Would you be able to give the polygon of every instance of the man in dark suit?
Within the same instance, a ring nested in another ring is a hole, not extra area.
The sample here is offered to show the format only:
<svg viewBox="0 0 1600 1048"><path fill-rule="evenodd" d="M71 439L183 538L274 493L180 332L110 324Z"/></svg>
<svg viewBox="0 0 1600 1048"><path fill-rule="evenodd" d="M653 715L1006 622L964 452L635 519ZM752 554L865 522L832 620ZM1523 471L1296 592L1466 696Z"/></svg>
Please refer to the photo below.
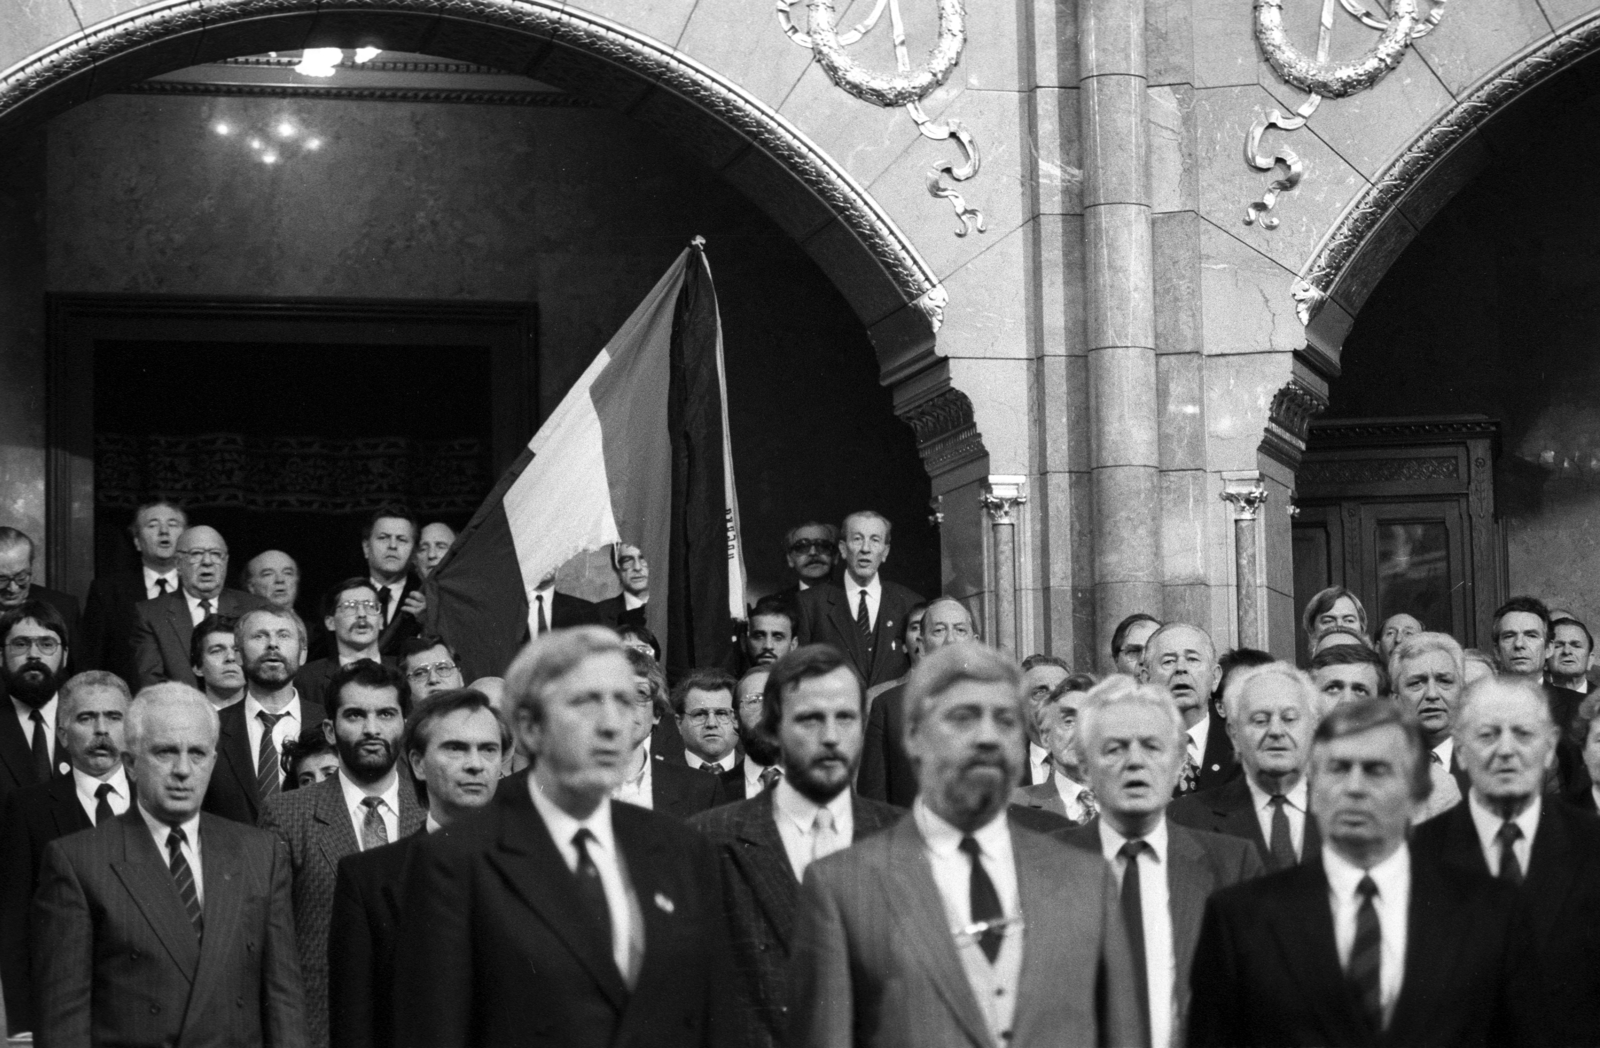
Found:
<svg viewBox="0 0 1600 1048"><path fill-rule="evenodd" d="M764 726L764 693L771 667L778 660L771 660L748 670L736 681L734 699L739 745L743 752L732 768L720 776L722 802L727 803L752 798L774 785L783 773L777 742ZM857 744L855 760L859 763L860 746Z"/></svg>
<svg viewBox="0 0 1600 1048"><path fill-rule="evenodd" d="M595 603L555 590L556 571L552 570L535 588L529 599L529 638L534 638L552 630L564 629L582 625L604 625L599 607Z"/></svg>
<svg viewBox="0 0 1600 1048"><path fill-rule="evenodd" d="M410 571L418 533L418 522L405 509L390 506L375 510L363 528L361 548L379 607L378 618L381 626L378 644L383 654L398 658L403 641L423 633L422 619L428 605L420 581Z"/></svg>
<svg viewBox="0 0 1600 1048"><path fill-rule="evenodd" d="M1224 785L1176 799L1168 811L1169 821L1195 829L1237 837L1253 844L1266 870L1286 869L1319 854L1321 843L1315 820L1310 817L1309 789L1305 774L1310 757L1311 738L1323 707L1320 696L1308 675L1287 663L1276 662L1231 673L1222 698L1227 712L1225 724L1243 768L1243 774Z"/></svg>
<svg viewBox="0 0 1600 1048"><path fill-rule="evenodd" d="M1600 820L1542 792L1545 774L1553 764L1558 729L1549 719L1547 698L1535 682L1508 676L1481 680L1466 691L1457 719L1456 747L1472 781L1466 801L1420 825L1413 836L1412 847L1454 867L1517 885L1530 914L1536 960L1547 999L1542 1026L1550 1044L1589 1044L1600 1040L1600 968L1594 961L1600 950Z"/></svg>
<svg viewBox="0 0 1600 1048"><path fill-rule="evenodd" d="M61 687L57 734L61 751L70 763L70 770L49 780L12 792L0 817L0 984L4 987L12 1035L32 1028L31 942L29 916L44 846L53 840L106 821L128 809L131 793L123 762L124 720L131 698L122 679L104 671L88 671L72 677Z"/></svg>
<svg viewBox="0 0 1600 1048"><path fill-rule="evenodd" d="M1572 731L1581 741L1581 754L1589 780L1564 795L1569 803L1583 810L1592 812L1600 810L1600 692L1591 692L1580 706Z"/></svg>
<svg viewBox="0 0 1600 1048"><path fill-rule="evenodd" d="M845 564L844 587L831 584L806 590L799 597L798 637L801 644L830 643L846 652L869 686L896 679L906 673L911 664L903 642L903 622L909 611L923 599L906 587L882 579L880 570L889 555L892 527L887 519L872 511L860 511L845 518L838 547Z"/></svg>
<svg viewBox="0 0 1600 1048"><path fill-rule="evenodd" d="M1216 893L1207 905L1193 967L1188 1044L1197 1047L1411 1045L1494 1046L1535 1043L1544 992L1531 982L1534 966L1513 889L1477 871L1465 873L1438 862L1406 839L1414 813L1432 787L1423 742L1415 721L1394 702L1375 700L1337 706L1322 720L1314 736L1310 775L1312 809L1325 834L1320 858Z"/></svg>
<svg viewBox="0 0 1600 1048"><path fill-rule="evenodd" d="M784 551L787 565L794 576L795 581L772 596L785 600L792 608L798 605L799 595L807 590L830 584L839 553L839 531L835 525L811 521L788 530L784 542Z"/></svg>
<svg viewBox="0 0 1600 1048"><path fill-rule="evenodd" d="M651 746L655 726L665 717L670 723L673 719L664 676L652 657L632 647L623 650L633 674L635 693L628 753L619 783L611 792L612 799L636 805L684 820L719 803L722 791L718 777L687 766L682 760L652 759Z"/></svg>
<svg viewBox="0 0 1600 1048"><path fill-rule="evenodd" d="M1183 760L1183 718L1168 692L1156 685L1137 685L1120 675L1091 690L1080 702L1078 743L1080 764L1088 771L1101 816L1092 823L1053 834L1057 839L1088 854L1104 858L1119 880L1122 913L1129 932L1136 978L1142 992L1150 1045L1182 1044L1189 1001L1189 977L1205 901L1215 890L1261 875L1263 868L1254 848L1240 839L1187 829L1164 818Z"/></svg>
<svg viewBox="0 0 1600 1048"><path fill-rule="evenodd" d="M904 813L900 809L856 796L850 787L859 761L864 729L865 697L860 678L841 652L831 646L817 645L799 648L770 665L763 694L763 731L776 739L783 775L772 788L696 816L689 824L715 843L722 865L723 908L733 946L739 1001L744 1022L741 1042L753 1048L775 1048L783 1043L789 1009L789 963L801 879L808 864L892 824Z"/></svg>
<svg viewBox="0 0 1600 1048"><path fill-rule="evenodd" d="M354 577L343 581L324 595L321 604L324 627L334 640L334 651L325 657L307 662L297 671L293 682L304 700L320 704L328 682L341 667L362 659L394 662L381 653L379 641L382 625L375 587L368 578Z"/></svg>
<svg viewBox="0 0 1600 1048"><path fill-rule="evenodd" d="M323 707L302 699L292 682L300 666L305 638L299 620L289 612L259 608L246 614L235 625L234 640L247 685L244 700L220 710L219 759L204 800L205 811L249 825L258 823L267 801L284 789L285 770L280 759L287 745L307 729L320 727L325 719Z"/></svg>
<svg viewBox="0 0 1600 1048"><path fill-rule="evenodd" d="M636 546L625 543L614 543L611 550L611 563L622 590L615 596L596 603L602 624L614 629L627 625L646 626L647 605L649 598L649 565L641 550Z"/></svg>
<svg viewBox="0 0 1600 1048"><path fill-rule="evenodd" d="M0 681L6 696L0 699L0 805L14 789L48 781L63 770L55 739L59 705L58 687L67 677L64 666L70 654L67 627L54 607L42 601L29 601L0 613Z"/></svg>
<svg viewBox="0 0 1600 1048"><path fill-rule="evenodd" d="M438 693L419 705L407 722L403 748L416 782L426 784L428 809L424 829L389 845L347 856L339 861L329 935L328 988L331 1048L387 1048L395 1042L393 988L396 970L395 933L404 909L403 888L414 846L429 833L440 832L491 801L510 734L483 693L469 688Z"/></svg>
<svg viewBox="0 0 1600 1048"><path fill-rule="evenodd" d="M671 818L609 799L621 779L635 725L635 677L614 632L597 627L552 632L528 644L506 673L506 693L517 737L534 762L527 777L507 779L488 808L417 845L407 879L397 952L428 963L401 965L396 984L398 1044L404 1048L517 1045L574 1048L625 1045L677 1048L738 1043L716 853L708 841Z"/></svg>
<svg viewBox="0 0 1600 1048"><path fill-rule="evenodd" d="M126 725L129 773L137 803L102 826L53 841L46 848L35 905L35 1041L42 1045L120 1044L294 1048L306 1044L301 984L295 957L288 854L269 834L201 813L199 806L215 757L217 715L203 695L185 685L167 683L142 691L130 707Z"/></svg>
<svg viewBox="0 0 1600 1048"><path fill-rule="evenodd" d="M1465 654L1459 643L1447 634L1431 632L1416 632L1399 641L1390 656L1390 675L1396 699L1414 712L1422 729L1436 786L1427 803L1424 814L1430 817L1452 807L1466 796L1471 784L1454 742L1454 729L1459 703L1465 684Z"/></svg>
<svg viewBox="0 0 1600 1048"><path fill-rule="evenodd" d="M140 567L96 577L90 584L84 611L84 661L89 668L110 670L131 683L137 679L137 669L133 659L132 638L136 620L135 604L179 591L176 557L176 542L187 526L186 512L173 501L158 498L139 504L128 530L140 559Z"/></svg>
<svg viewBox="0 0 1600 1048"><path fill-rule="evenodd" d="M1024 669L1024 686L1028 691L1034 730L1030 740L1030 763L1032 759L1032 737L1036 737L1049 753L1049 772L1040 783L1016 788L1012 797L1012 805L1053 813L1073 825L1084 825L1097 816L1099 808L1081 761L1078 743L1078 708L1086 692L1095 682L1091 675L1079 674L1061 678L1048 692L1042 701L1036 701L1028 683L1028 671Z"/></svg>
<svg viewBox="0 0 1600 1048"><path fill-rule="evenodd" d="M901 685L879 694L871 705L857 787L863 796L905 808L909 808L919 787L919 779L905 746L905 686ZM924 656L949 645L979 642L976 627L968 608L953 597L938 597L928 604L923 614L921 644Z"/></svg>
<svg viewBox="0 0 1600 1048"><path fill-rule="evenodd" d="M293 875L293 902L301 971L305 980L307 1036L313 1048L328 1044L329 937L338 861L345 856L377 848L417 832L426 818L411 782L400 775L397 763L408 695L404 678L394 669L365 659L342 668L327 686L325 730L339 757L339 771L334 777L308 787L277 793L265 802L259 825L276 833L289 846Z"/></svg>
<svg viewBox="0 0 1600 1048"><path fill-rule="evenodd" d="M77 597L30 582L33 572L34 544L27 534L11 527L0 527L0 615L29 601L41 601L53 607L61 617L67 631L66 638L73 653L82 647L80 606ZM77 665L78 657L69 653L68 672L82 667Z"/></svg>
<svg viewBox="0 0 1600 1048"><path fill-rule="evenodd" d="M1141 1040L1131 955L1110 870L1098 855L1088 855L1016 826L1005 808L1023 761L1025 703L1019 668L1000 652L968 643L927 653L907 681L907 745L917 764L921 787L911 814L894 826L807 867L794 937L788 1040L792 1048L827 1048L851 1043L891 1048L934 1045L1132 1045Z"/></svg>
<svg viewBox="0 0 1600 1048"><path fill-rule="evenodd" d="M204 525L186 529L177 540L177 555L180 586L178 592L136 604L132 651L138 687L170 680L198 687L190 659L193 627L210 614L237 617L254 608L267 606L264 601L252 594L224 588L228 563L228 548L221 534Z"/></svg>
<svg viewBox="0 0 1600 1048"><path fill-rule="evenodd" d="M1511 598L1494 612L1492 635L1495 645L1495 653L1504 673L1516 675L1540 684L1547 698L1553 722L1558 726L1559 735L1554 768L1550 775L1559 792L1576 792L1586 776L1579 750L1580 744L1570 733L1583 694L1545 682L1546 661L1550 650L1551 615L1543 601L1528 595Z"/></svg>
<svg viewBox="0 0 1600 1048"><path fill-rule="evenodd" d="M1178 795L1210 789L1230 781L1240 773L1223 720L1211 707L1210 696L1221 681L1216 649L1208 633L1193 624L1171 622L1153 631L1145 642L1142 679L1165 687L1177 702L1185 722L1185 762L1176 788Z"/></svg>

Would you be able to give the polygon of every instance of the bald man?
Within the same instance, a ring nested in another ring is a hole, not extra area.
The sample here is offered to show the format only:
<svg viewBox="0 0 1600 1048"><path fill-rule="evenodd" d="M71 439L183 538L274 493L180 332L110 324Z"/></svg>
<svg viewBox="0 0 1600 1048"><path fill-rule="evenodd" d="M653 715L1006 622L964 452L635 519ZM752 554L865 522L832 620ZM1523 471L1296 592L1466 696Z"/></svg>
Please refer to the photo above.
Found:
<svg viewBox="0 0 1600 1048"><path fill-rule="evenodd" d="M138 688L170 680L198 687L191 661L192 628L210 613L238 617L246 611L267 606L267 602L254 594L224 588L228 567L228 547L220 534L213 528L204 525L187 528L178 538L176 553L179 588L177 592L136 604L132 645Z"/></svg>
<svg viewBox="0 0 1600 1048"><path fill-rule="evenodd" d="M300 581L300 573L297 563L285 552L278 550L267 550L248 561L244 575L246 589L279 610L293 610L297 601Z"/></svg>

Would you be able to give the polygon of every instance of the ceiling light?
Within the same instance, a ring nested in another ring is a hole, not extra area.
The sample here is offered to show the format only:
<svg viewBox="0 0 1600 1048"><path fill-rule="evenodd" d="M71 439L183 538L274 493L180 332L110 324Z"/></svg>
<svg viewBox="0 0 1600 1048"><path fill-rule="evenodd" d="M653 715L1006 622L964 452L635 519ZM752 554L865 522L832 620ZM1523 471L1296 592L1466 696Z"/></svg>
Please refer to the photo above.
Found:
<svg viewBox="0 0 1600 1048"><path fill-rule="evenodd" d="M308 48L303 51L301 61L294 67L294 71L306 76L317 77L329 77L334 75L336 68L343 59L343 52L337 48Z"/></svg>
<svg viewBox="0 0 1600 1048"><path fill-rule="evenodd" d="M377 47L361 47L355 50L354 61L358 64L363 64L375 58L380 54L382 49Z"/></svg>

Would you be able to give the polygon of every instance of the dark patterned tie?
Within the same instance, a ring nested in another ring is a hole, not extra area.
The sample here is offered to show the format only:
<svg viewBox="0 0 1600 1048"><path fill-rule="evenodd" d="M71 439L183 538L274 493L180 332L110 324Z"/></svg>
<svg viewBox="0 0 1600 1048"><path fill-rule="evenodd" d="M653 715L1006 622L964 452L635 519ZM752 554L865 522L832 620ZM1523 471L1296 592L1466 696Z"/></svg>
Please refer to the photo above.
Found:
<svg viewBox="0 0 1600 1048"><path fill-rule="evenodd" d="M361 803L367 808L361 827L361 847L363 851L382 846L389 842L387 827L380 810L383 803L382 797L364 797Z"/></svg>
<svg viewBox="0 0 1600 1048"><path fill-rule="evenodd" d="M48 734L41 712L36 709L30 712L29 719L33 725L31 746L33 763L37 781L42 783L50 780L52 771Z"/></svg>
<svg viewBox="0 0 1600 1048"><path fill-rule="evenodd" d="M389 587L383 586L376 589L378 599L380 614L380 621L385 627L388 623L388 612L392 599L392 595Z"/></svg>
<svg viewBox="0 0 1600 1048"><path fill-rule="evenodd" d="M607 946L607 955L611 954L614 941L612 921L603 883L598 870L588 850L588 841L595 839L588 828L581 828L574 834L573 845L578 856L575 873L580 897L603 932L603 940Z"/></svg>
<svg viewBox="0 0 1600 1048"><path fill-rule="evenodd" d="M157 597L165 596L168 592L168 580L164 577L159 577L154 581L157 588Z"/></svg>
<svg viewBox="0 0 1600 1048"><path fill-rule="evenodd" d="M1004 913L995 887L980 859L981 848L973 837L967 836L960 841L959 849L968 856L971 862L969 905L971 924L989 924L978 936L978 943L987 959L992 963L997 959L1004 940L1004 929L995 925L1003 919Z"/></svg>
<svg viewBox="0 0 1600 1048"><path fill-rule="evenodd" d="M549 631L549 627L544 606L543 594L536 594L537 622L537 635L541 636Z"/></svg>
<svg viewBox="0 0 1600 1048"><path fill-rule="evenodd" d="M1291 868L1297 864L1298 858L1293 846L1291 831L1286 812L1286 797L1281 794L1273 794L1269 802L1273 809L1270 825L1270 839L1269 846L1273 870L1281 870Z"/></svg>
<svg viewBox="0 0 1600 1048"><path fill-rule="evenodd" d="M274 714L263 710L256 714L263 726L257 761L257 793L259 803L264 807L270 797L280 792L281 786L280 778L281 766L279 751L274 739L274 729L277 722L288 714Z"/></svg>
<svg viewBox="0 0 1600 1048"><path fill-rule="evenodd" d="M182 844L186 842L186 835L181 827L173 827L167 839L170 870L183 903L198 936L203 934L203 916L192 871L182 851Z"/></svg>
<svg viewBox="0 0 1600 1048"><path fill-rule="evenodd" d="M1362 899L1357 912L1355 934L1347 970L1347 977L1371 1029L1376 1033L1383 1029L1383 1020L1380 976L1382 943L1381 930L1373 900L1378 888L1369 876L1363 876L1357 887L1357 893Z"/></svg>
<svg viewBox="0 0 1600 1048"><path fill-rule="evenodd" d="M872 627L867 600L867 590L863 587L859 592L859 597L855 620L858 631L864 638L871 636Z"/></svg>
<svg viewBox="0 0 1600 1048"><path fill-rule="evenodd" d="M1131 949L1136 994L1142 1026L1145 1030L1142 1041L1149 1044L1149 994L1145 939L1142 909L1142 884L1138 856L1151 847L1142 838L1125 841L1118 853L1125 861L1120 897L1121 908Z"/></svg>
<svg viewBox="0 0 1600 1048"><path fill-rule="evenodd" d="M97 801L95 809L94 823L97 827L102 825L115 816L108 799L108 795L113 792L113 787L108 783L101 783L96 790L96 797Z"/></svg>
<svg viewBox="0 0 1600 1048"><path fill-rule="evenodd" d="M213 609L212 601L208 598L203 598L197 603L201 612L201 620L212 615Z"/></svg>
<svg viewBox="0 0 1600 1048"><path fill-rule="evenodd" d="M1524 874L1514 849L1514 845L1523 835L1519 825L1507 819L1497 831L1496 836L1500 846L1500 861L1497 878L1517 885L1523 884Z"/></svg>
<svg viewBox="0 0 1600 1048"><path fill-rule="evenodd" d="M1179 780L1174 791L1175 796L1192 792L1196 789L1198 780L1199 766L1186 748L1184 760L1180 773ZM1188 740L1186 736L1185 743L1187 748Z"/></svg>
<svg viewBox="0 0 1600 1048"><path fill-rule="evenodd" d="M759 779L763 791L769 791L775 788L782 777L782 772L776 767L769 767L760 772Z"/></svg>

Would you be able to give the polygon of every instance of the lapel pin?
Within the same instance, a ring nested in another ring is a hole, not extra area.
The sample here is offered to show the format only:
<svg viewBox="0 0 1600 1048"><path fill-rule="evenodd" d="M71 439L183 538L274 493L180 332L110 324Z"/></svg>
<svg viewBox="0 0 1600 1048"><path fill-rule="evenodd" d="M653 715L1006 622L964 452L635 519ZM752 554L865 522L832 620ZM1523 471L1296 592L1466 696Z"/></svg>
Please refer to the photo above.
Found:
<svg viewBox="0 0 1600 1048"><path fill-rule="evenodd" d="M670 915L674 912L675 908L674 904L671 899L661 892L656 892L654 899L655 905L665 913Z"/></svg>

